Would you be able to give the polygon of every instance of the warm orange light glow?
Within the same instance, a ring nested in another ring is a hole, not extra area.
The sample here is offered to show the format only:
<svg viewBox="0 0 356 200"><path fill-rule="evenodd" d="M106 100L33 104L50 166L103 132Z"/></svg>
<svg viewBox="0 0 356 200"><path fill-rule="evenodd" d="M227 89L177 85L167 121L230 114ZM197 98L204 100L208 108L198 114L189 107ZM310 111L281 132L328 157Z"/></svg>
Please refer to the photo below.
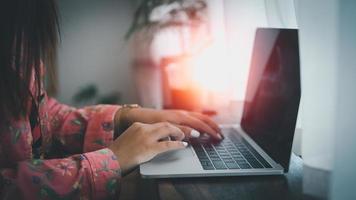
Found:
<svg viewBox="0 0 356 200"><path fill-rule="evenodd" d="M220 48L211 47L206 49L200 54L193 58L192 65L192 80L195 85L204 90L215 93L218 92L223 92L229 89L230 83L230 70L232 66L224 50Z"/></svg>

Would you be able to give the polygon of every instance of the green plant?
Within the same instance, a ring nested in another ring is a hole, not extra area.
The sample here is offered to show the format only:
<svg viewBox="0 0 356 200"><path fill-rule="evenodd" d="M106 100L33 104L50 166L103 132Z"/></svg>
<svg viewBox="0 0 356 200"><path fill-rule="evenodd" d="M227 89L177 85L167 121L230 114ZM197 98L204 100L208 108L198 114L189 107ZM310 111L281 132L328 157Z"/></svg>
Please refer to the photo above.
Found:
<svg viewBox="0 0 356 200"><path fill-rule="evenodd" d="M107 94L103 95L99 95L99 91L96 85L92 84L90 84L80 89L73 97L73 101L77 104L119 104L121 99L121 97L120 93L114 92Z"/></svg>
<svg viewBox="0 0 356 200"><path fill-rule="evenodd" d="M128 39L136 32L145 29L151 33L155 33L157 30L170 27L174 27L191 26L197 23L204 21L204 17L200 14L206 9L207 5L205 0L195 0L191 7L185 5L186 0L141 0L134 14L133 21L127 33L126 34L125 38ZM180 8L172 9L169 13L171 20L165 21L151 21L150 16L153 10L159 6L172 4L173 3L178 3ZM175 15L180 12L184 12L189 19L189 22L183 22L175 19ZM150 34L147 36L151 36L154 34Z"/></svg>

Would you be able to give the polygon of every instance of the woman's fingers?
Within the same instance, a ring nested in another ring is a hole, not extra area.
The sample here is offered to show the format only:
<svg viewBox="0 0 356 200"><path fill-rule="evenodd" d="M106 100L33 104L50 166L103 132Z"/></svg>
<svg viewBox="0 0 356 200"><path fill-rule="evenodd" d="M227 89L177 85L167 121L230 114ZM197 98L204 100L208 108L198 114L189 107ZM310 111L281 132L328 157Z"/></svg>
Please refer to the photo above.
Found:
<svg viewBox="0 0 356 200"><path fill-rule="evenodd" d="M153 136L154 140L167 140L167 138L172 138L179 141L184 139L185 135L183 131L177 127L173 125L168 122L163 122L159 123L153 124L153 128L154 132Z"/></svg>
<svg viewBox="0 0 356 200"><path fill-rule="evenodd" d="M176 150L184 148L188 146L188 142L180 141L184 139L184 132L179 128L167 122L161 122L163 123L158 123L153 125L154 127L154 133L155 131L154 137L158 142L153 145L152 147L156 150L157 154L162 153L168 151ZM170 138L174 138L176 140L170 140Z"/></svg>
<svg viewBox="0 0 356 200"><path fill-rule="evenodd" d="M174 125L176 126L184 132L186 138L198 138L200 136L200 132L196 130L186 126L180 125Z"/></svg>
<svg viewBox="0 0 356 200"><path fill-rule="evenodd" d="M182 149L188 146L188 143L183 141L160 141L162 142L158 142L158 144L154 147L157 151L157 153L162 153L168 151Z"/></svg>
<svg viewBox="0 0 356 200"><path fill-rule="evenodd" d="M186 126L188 126L193 128L196 130L197 130L202 133L206 133L213 137L214 138L220 140L222 139L221 135L204 122L197 118L190 116L189 116L185 118L187 119L182 123Z"/></svg>
<svg viewBox="0 0 356 200"><path fill-rule="evenodd" d="M207 124L216 131L216 132L221 133L221 130L217 124L209 117L205 115L199 113L193 112L190 113L190 114L195 117L199 119Z"/></svg>

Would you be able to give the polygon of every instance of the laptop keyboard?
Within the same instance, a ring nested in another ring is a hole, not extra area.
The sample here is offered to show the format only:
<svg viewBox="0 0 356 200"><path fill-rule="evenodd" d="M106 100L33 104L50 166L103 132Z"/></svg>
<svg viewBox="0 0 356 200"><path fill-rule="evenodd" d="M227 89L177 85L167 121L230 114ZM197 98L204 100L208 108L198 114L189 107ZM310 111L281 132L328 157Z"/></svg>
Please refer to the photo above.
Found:
<svg viewBox="0 0 356 200"><path fill-rule="evenodd" d="M220 143L215 143L202 142L198 140L191 143L195 151L204 170L214 170L237 169L252 169L269 168L273 167L243 138L238 136L233 136L230 133L231 137L227 138L227 137Z"/></svg>

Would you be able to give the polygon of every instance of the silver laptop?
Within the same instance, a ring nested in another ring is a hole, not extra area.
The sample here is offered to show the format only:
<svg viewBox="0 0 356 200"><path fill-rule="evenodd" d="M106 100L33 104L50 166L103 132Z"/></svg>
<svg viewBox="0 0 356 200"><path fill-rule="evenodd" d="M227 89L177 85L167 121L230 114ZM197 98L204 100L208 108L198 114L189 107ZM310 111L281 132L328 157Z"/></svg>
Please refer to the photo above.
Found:
<svg viewBox="0 0 356 200"><path fill-rule="evenodd" d="M294 29L259 28L256 32L249 75L243 113L240 125L229 125L221 127L225 139L220 142L210 140L207 136L190 140L190 145L185 149L160 154L150 161L141 165L140 170L142 177L151 178L218 176L263 175L282 174L288 172L292 145L300 98L301 94L300 83L299 49L298 42L298 31Z"/></svg>

